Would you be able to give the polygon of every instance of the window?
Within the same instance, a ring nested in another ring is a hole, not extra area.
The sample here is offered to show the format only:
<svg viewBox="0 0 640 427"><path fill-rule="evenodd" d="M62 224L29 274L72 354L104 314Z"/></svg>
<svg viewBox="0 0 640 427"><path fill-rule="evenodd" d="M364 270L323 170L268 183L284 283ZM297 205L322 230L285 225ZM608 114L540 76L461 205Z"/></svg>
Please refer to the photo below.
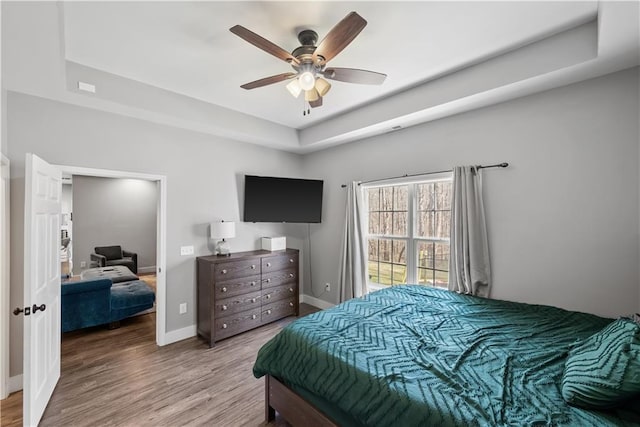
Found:
<svg viewBox="0 0 640 427"><path fill-rule="evenodd" d="M367 187L364 189L367 205L368 280L370 286L415 283L433 286L446 286L448 281L449 247L452 187L450 178L388 186Z"/></svg>

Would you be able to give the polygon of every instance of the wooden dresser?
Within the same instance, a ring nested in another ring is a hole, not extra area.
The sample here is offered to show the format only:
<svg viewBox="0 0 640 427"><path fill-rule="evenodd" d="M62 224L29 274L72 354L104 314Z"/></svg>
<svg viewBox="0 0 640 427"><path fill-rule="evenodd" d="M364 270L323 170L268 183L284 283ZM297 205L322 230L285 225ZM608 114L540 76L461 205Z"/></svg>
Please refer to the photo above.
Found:
<svg viewBox="0 0 640 427"><path fill-rule="evenodd" d="M287 249L273 252L262 250L235 253L228 257L212 256L197 257L197 301L198 306L197 321L197 331L212 347L216 341L229 337L291 315L299 315L299 250Z"/></svg>

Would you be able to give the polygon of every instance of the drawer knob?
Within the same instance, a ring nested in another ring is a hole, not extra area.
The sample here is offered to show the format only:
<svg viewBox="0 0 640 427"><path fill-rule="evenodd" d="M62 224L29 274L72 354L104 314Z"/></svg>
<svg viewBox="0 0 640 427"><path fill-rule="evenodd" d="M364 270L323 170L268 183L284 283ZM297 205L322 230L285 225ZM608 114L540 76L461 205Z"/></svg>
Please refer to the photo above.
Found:
<svg viewBox="0 0 640 427"><path fill-rule="evenodd" d="M222 272L222 274L227 274L227 270L225 269L223 269Z"/></svg>
<svg viewBox="0 0 640 427"><path fill-rule="evenodd" d="M271 281L271 279L269 278L265 281L268 283L272 282Z"/></svg>
<svg viewBox="0 0 640 427"><path fill-rule="evenodd" d="M270 299L271 295L269 294L265 295L266 300L267 299Z"/></svg>
<svg viewBox="0 0 640 427"><path fill-rule="evenodd" d="M251 269L255 269L257 267L255 265L251 265Z"/></svg>
<svg viewBox="0 0 640 427"><path fill-rule="evenodd" d="M271 314L272 310L270 309L266 311L267 314Z"/></svg>
<svg viewBox="0 0 640 427"><path fill-rule="evenodd" d="M289 292L292 292L293 294L294 290L294 289L290 287L289 290Z"/></svg>
<svg viewBox="0 0 640 427"><path fill-rule="evenodd" d="M256 301L256 298L252 298L251 301L253 303L257 302Z"/></svg>
<svg viewBox="0 0 640 427"><path fill-rule="evenodd" d="M229 326L225 323L223 323L222 326L223 329L225 329Z"/></svg>
<svg viewBox="0 0 640 427"><path fill-rule="evenodd" d="M294 274L293 273L289 273L289 277L292 278L294 277Z"/></svg>
<svg viewBox="0 0 640 427"><path fill-rule="evenodd" d="M227 310L228 309L227 305L222 305L222 310Z"/></svg>
<svg viewBox="0 0 640 427"><path fill-rule="evenodd" d="M221 291L223 292L227 292L227 288L226 287L222 287Z"/></svg>
<svg viewBox="0 0 640 427"><path fill-rule="evenodd" d="M252 315L252 319L256 319L258 317L255 315L256 314Z"/></svg>
<svg viewBox="0 0 640 427"><path fill-rule="evenodd" d="M289 262L292 263L295 261L293 259L289 259Z"/></svg>
<svg viewBox="0 0 640 427"><path fill-rule="evenodd" d="M267 267L270 267L271 265L270 261L269 263L268 261L266 264Z"/></svg>
<svg viewBox="0 0 640 427"><path fill-rule="evenodd" d="M293 302L289 302L289 304L292 308L294 305L294 303Z"/></svg>
<svg viewBox="0 0 640 427"><path fill-rule="evenodd" d="M257 285L256 284L255 280L254 282L253 280L250 285L253 286Z"/></svg>

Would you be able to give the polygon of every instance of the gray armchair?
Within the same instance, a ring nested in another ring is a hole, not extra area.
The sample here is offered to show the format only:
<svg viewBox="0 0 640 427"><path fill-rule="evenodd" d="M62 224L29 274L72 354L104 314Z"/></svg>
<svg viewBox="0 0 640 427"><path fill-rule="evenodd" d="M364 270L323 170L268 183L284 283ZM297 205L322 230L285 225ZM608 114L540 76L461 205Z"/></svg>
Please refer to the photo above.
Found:
<svg viewBox="0 0 640 427"><path fill-rule="evenodd" d="M97 263L98 267L104 267L109 266L120 265L128 267L133 273L137 275L137 254L122 249L121 246L106 246L102 247L94 247L95 252L90 255L91 260Z"/></svg>

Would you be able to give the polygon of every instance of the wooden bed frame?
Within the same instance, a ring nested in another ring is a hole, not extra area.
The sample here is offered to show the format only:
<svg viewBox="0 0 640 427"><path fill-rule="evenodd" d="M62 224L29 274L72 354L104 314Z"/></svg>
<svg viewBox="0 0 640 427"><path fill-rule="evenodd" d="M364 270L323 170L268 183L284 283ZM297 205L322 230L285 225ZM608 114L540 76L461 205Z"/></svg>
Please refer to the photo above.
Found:
<svg viewBox="0 0 640 427"><path fill-rule="evenodd" d="M267 423L275 419L276 410L293 426L339 427L319 410L277 379L267 374L265 377L265 418Z"/></svg>

